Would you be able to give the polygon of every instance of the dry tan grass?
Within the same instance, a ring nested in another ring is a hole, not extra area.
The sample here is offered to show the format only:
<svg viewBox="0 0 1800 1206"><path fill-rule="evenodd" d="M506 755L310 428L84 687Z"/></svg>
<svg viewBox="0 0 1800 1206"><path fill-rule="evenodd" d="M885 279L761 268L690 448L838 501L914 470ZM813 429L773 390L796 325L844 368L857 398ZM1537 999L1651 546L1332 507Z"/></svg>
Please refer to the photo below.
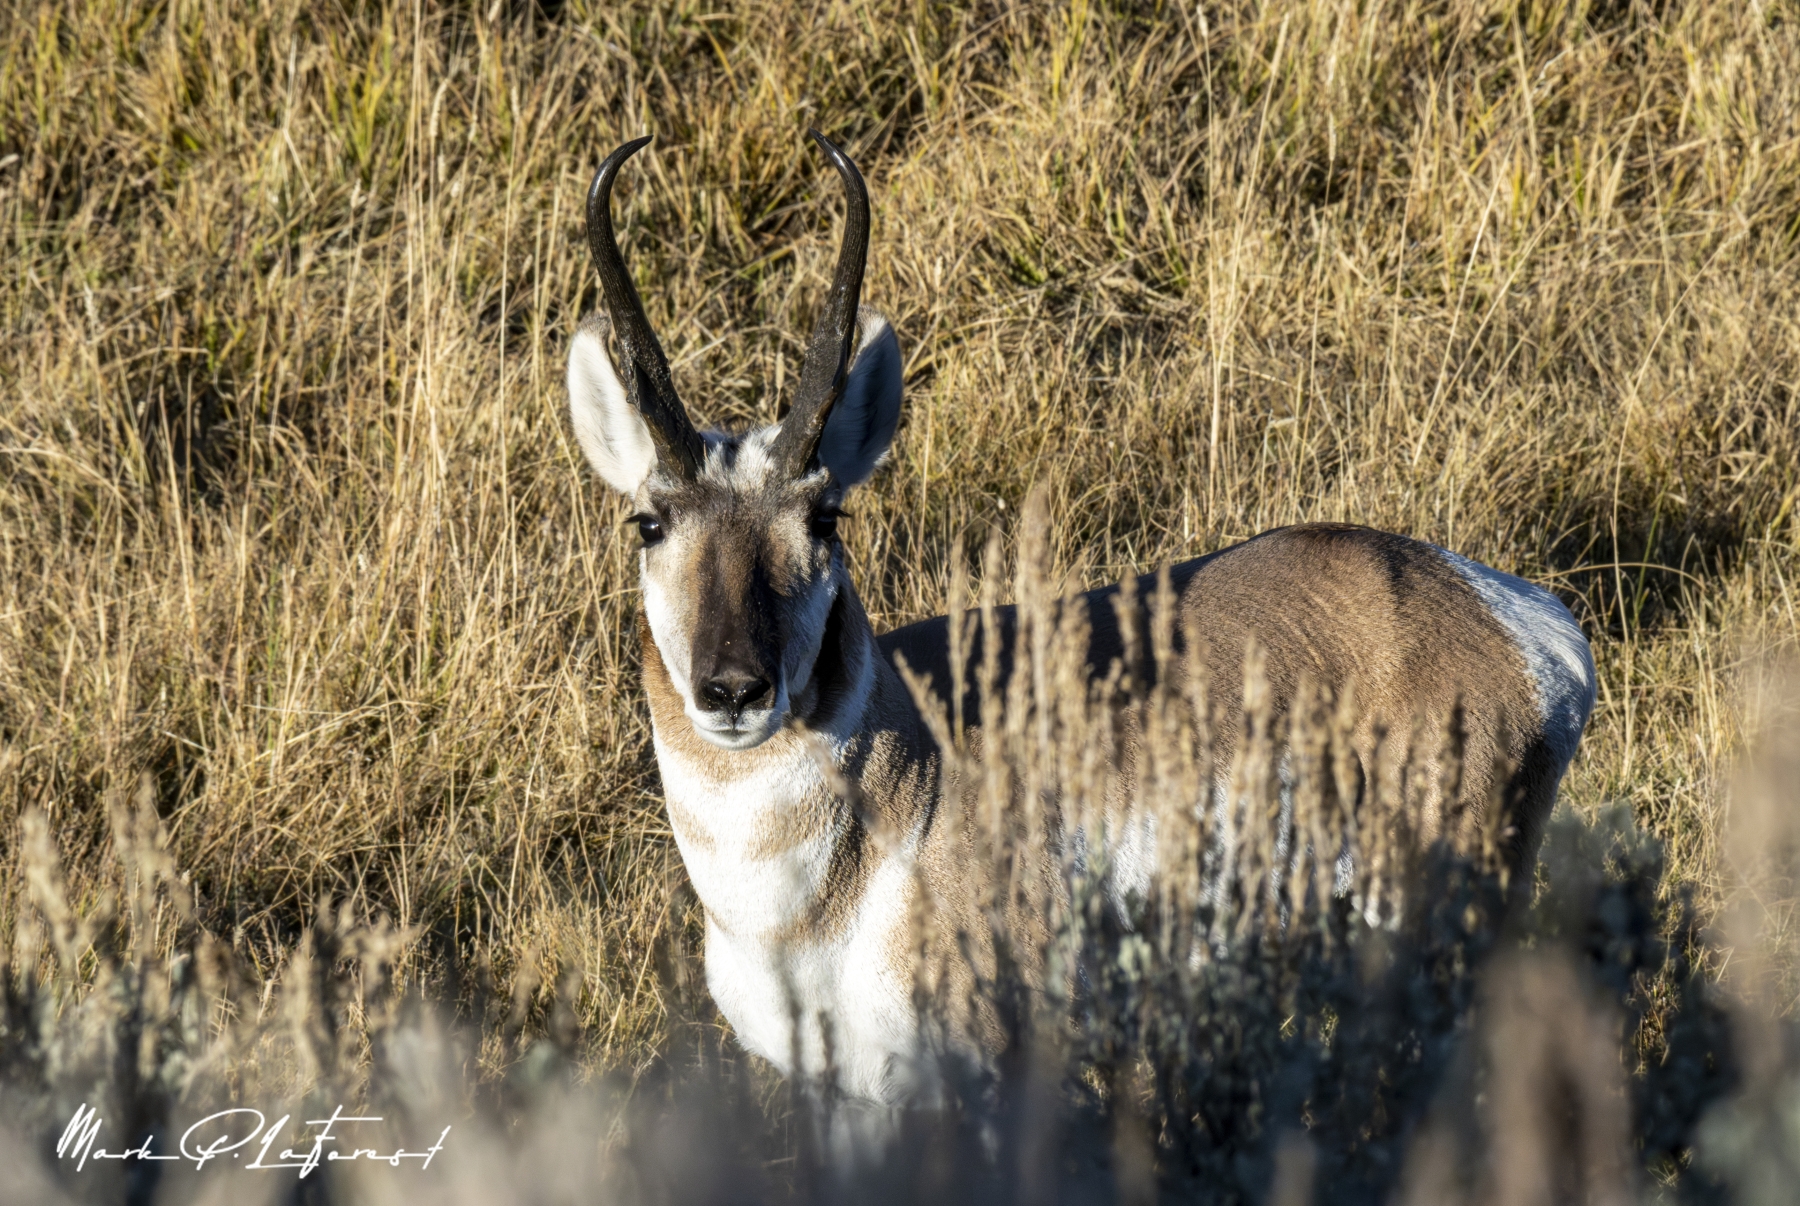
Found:
<svg viewBox="0 0 1800 1206"><path fill-rule="evenodd" d="M1352 519L1433 540L1563 589L1596 642L1603 700L1565 794L1581 810L1624 799L1667 846L1667 877L1712 910L1724 899L1720 782L1745 733L1736 668L1797 636L1800 130L1800 35L1791 6L1377 4L946 6L865 3L468 10L7 2L0 65L0 200L5 217L0 356L0 858L17 884L23 811L45 810L80 913L116 882L104 799L147 774L201 917L266 975L286 961L322 898L427 934L399 975L430 980L446 952L546 986L556 961L579 972L578 1017L597 1062L642 1060L663 1030L656 939L696 923L662 816L636 677L633 582L620 509L583 469L563 421L562 345L595 295L578 222L583 187L600 154L640 130L659 135L616 201L627 249L691 410L713 424L768 419L792 378L833 254L833 185L800 137L810 123L846 137L870 179L876 219L867 299L894 317L908 356L908 405L894 461L855 502L849 541L864 598L884 626L942 610L958 534L1007 523L1033 485L1048 489L1057 567L1093 584L1304 518Z"/></svg>

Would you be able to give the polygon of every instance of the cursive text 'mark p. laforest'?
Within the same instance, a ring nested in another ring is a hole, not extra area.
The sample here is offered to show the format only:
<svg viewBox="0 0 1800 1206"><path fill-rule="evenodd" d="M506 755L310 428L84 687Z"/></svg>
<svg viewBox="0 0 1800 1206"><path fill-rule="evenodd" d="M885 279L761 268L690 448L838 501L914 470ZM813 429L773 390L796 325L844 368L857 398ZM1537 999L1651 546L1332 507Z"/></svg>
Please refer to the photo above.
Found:
<svg viewBox="0 0 1800 1206"><path fill-rule="evenodd" d="M287 1113L267 1125L264 1114L252 1108L234 1108L217 1112L195 1122L182 1134L175 1153L156 1152L154 1132L136 1146L116 1151L93 1147L103 1122L96 1109L83 1103L75 1112L56 1145L58 1159L75 1159L79 1171L91 1160L150 1161L189 1161L197 1171L213 1162L250 1171L296 1170L302 1180L325 1162L357 1161L384 1162L397 1169L407 1161L418 1161L422 1171L443 1148L451 1127L446 1125L433 1146L418 1153L400 1149L385 1153L372 1148L345 1147L346 1139L333 1132L341 1124L380 1123L381 1116L346 1116L340 1104L327 1119L306 1120L303 1126L320 1128L311 1135L311 1146L287 1147L272 1156L272 1150L292 1119ZM252 1159L244 1164L243 1157L260 1138Z"/></svg>

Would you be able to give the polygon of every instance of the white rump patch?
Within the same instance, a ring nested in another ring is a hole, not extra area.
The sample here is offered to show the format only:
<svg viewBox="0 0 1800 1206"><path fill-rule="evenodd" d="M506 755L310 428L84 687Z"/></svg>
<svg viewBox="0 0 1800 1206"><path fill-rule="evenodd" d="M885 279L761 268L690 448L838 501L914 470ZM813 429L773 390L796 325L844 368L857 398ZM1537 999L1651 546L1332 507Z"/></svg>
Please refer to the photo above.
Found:
<svg viewBox="0 0 1800 1206"><path fill-rule="evenodd" d="M1589 642L1565 605L1546 590L1520 578L1496 570L1449 551L1437 550L1475 591L1512 638L1535 682L1538 707L1546 741L1565 768L1572 757L1595 702L1597 680Z"/></svg>

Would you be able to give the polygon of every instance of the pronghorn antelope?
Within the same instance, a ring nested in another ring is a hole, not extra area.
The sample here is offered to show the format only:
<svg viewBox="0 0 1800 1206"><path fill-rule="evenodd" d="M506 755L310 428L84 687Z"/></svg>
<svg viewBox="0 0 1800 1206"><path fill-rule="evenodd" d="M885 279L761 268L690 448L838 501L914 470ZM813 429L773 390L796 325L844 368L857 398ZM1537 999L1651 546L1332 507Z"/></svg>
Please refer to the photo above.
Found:
<svg viewBox="0 0 1800 1206"><path fill-rule="evenodd" d="M594 470L637 508L643 672L671 825L706 918L706 982L743 1044L791 1074L819 1071L827 1037L813 1019L829 1018L831 1057L840 1087L856 1097L894 1102L908 1091L920 1041L908 942L913 893L925 889L939 903L967 900L967 860L948 812L962 806L894 659L899 655L940 684L950 682L948 621L943 616L877 636L850 580L836 530L844 497L882 463L895 432L903 390L900 349L890 324L859 302L869 231L867 190L856 167L836 145L814 131L847 192L846 226L827 304L812 336L791 407L780 423L739 434L697 431L684 410L615 239L608 203L617 172L649 138L623 144L601 164L587 197L587 235L603 289L603 312L586 320L571 343L567 380L574 433ZM1309 524L1277 530L1171 570L1182 630L1206 635L1180 654L1170 677L1205 671L1223 716L1236 712L1245 643L1258 642L1278 708L1306 681L1353 694L1369 716L1443 718L1462 699L1466 726L1463 781L1475 800L1503 796L1516 822L1509 858L1526 866L1593 704L1595 677L1588 644L1565 606L1540 588L1424 543L1351 525ZM1110 590L1090 592L1090 670L1103 675L1125 649ZM890 827L878 843L847 793ZM836 770L818 760L821 739Z"/></svg>

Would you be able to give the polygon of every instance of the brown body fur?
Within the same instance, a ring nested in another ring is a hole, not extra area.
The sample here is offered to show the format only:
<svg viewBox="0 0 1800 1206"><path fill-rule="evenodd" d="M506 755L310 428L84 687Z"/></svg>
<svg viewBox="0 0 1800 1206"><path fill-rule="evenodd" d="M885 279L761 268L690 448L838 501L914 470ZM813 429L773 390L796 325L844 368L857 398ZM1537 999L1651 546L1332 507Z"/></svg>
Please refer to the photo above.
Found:
<svg viewBox="0 0 1800 1206"><path fill-rule="evenodd" d="M1507 856L1514 872L1530 864L1555 795L1555 764L1542 739L1532 679L1514 642L1466 583L1429 545L1355 525L1319 523L1274 530L1238 545L1169 569L1178 604L1171 686L1182 689L1196 661L1202 665L1215 720L1215 755L1228 762L1241 735L1243 658L1252 641L1262 649L1273 714L1285 713L1308 681L1337 699L1350 690L1360 716L1354 736L1365 774L1371 773L1383 732L1442 732L1459 698L1464 706L1463 798L1469 801L1468 824L1480 823L1489 799L1502 799L1509 817ZM948 617L934 617L882 635L877 640L890 662L898 656L937 684L950 684ZM1127 655L1115 601L1119 585L1084 593L1091 630L1087 666L1096 678ZM1009 673L1016 609L997 608L1002 678ZM1137 580L1138 632L1147 632L1156 577ZM981 727L981 701L971 686L964 698L965 723L973 730ZM1132 671L1146 677L1154 672L1146 656ZM972 659L982 657L978 628Z"/></svg>

